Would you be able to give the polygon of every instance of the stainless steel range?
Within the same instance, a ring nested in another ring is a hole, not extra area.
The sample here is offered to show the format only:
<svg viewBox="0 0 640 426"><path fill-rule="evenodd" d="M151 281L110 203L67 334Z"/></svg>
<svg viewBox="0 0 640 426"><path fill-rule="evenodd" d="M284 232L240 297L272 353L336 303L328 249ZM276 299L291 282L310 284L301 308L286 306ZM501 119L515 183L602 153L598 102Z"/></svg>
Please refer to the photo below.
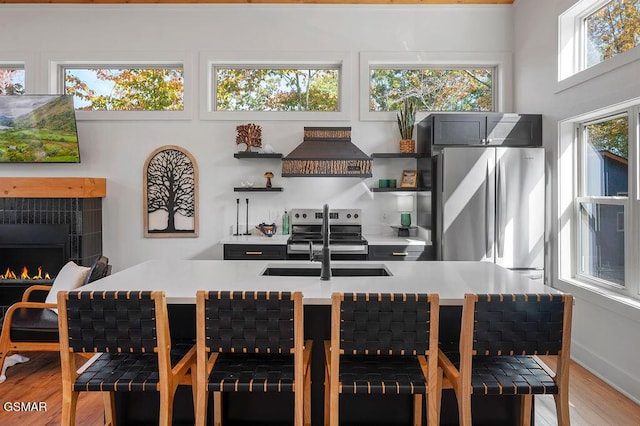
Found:
<svg viewBox="0 0 640 426"><path fill-rule="evenodd" d="M331 209L329 213L329 245L332 259L339 260L343 259L358 260L366 260L368 252L368 242L362 235L362 213L360 209ZM287 254L289 259L309 259L310 249L310 243L314 252L322 250L322 225L323 213L322 209L292 209L290 213L291 235L287 243Z"/></svg>

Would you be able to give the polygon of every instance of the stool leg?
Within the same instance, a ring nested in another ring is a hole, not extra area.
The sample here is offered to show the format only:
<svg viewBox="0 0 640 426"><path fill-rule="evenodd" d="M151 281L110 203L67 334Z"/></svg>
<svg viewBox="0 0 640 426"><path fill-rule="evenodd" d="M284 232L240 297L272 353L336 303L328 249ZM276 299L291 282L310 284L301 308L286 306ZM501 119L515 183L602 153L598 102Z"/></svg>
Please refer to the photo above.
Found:
<svg viewBox="0 0 640 426"><path fill-rule="evenodd" d="M563 389L560 389L558 394L554 396L557 414L557 420L559 426L570 426L570 417L568 391L563 392Z"/></svg>
<svg viewBox="0 0 640 426"><path fill-rule="evenodd" d="M460 421L460 426L472 426L471 396L471 394L466 392L460 392L457 396L459 413Z"/></svg>
<svg viewBox="0 0 640 426"><path fill-rule="evenodd" d="M531 415L532 403L533 395L521 395L521 426L530 426L531 422Z"/></svg>
<svg viewBox="0 0 640 426"><path fill-rule="evenodd" d="M103 396L103 400L105 415L105 425L116 426L115 397L115 392L102 392Z"/></svg>
<svg viewBox="0 0 640 426"><path fill-rule="evenodd" d="M76 408L77 404L78 392L72 391L70 388L66 387L63 390L62 412L61 425L72 426L76 425L75 424Z"/></svg>
<svg viewBox="0 0 640 426"><path fill-rule="evenodd" d="M214 392L213 394L214 406L214 426L222 426L222 392Z"/></svg>
<svg viewBox="0 0 640 426"><path fill-rule="evenodd" d="M413 415L414 420L413 422L414 426L422 426L422 394L414 394Z"/></svg>

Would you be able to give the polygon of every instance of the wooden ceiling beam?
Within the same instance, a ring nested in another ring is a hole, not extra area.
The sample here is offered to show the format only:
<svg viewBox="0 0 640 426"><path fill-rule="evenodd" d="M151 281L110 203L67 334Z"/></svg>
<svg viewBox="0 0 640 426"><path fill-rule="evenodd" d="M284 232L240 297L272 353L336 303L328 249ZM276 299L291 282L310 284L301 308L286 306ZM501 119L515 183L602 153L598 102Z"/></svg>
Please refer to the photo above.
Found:
<svg viewBox="0 0 640 426"><path fill-rule="evenodd" d="M512 4L514 0L0 0L0 4L105 4L252 4L353 4L427 4L458 4L462 5L479 4Z"/></svg>

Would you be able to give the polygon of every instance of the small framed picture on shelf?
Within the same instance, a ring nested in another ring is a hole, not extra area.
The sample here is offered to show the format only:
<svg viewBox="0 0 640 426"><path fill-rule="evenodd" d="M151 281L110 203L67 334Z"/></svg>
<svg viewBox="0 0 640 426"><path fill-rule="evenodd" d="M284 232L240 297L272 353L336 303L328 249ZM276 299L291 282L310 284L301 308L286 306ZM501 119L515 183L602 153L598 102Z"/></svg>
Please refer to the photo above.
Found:
<svg viewBox="0 0 640 426"><path fill-rule="evenodd" d="M403 188L416 188L417 184L417 171L415 170L404 170L402 174L401 182L400 187Z"/></svg>

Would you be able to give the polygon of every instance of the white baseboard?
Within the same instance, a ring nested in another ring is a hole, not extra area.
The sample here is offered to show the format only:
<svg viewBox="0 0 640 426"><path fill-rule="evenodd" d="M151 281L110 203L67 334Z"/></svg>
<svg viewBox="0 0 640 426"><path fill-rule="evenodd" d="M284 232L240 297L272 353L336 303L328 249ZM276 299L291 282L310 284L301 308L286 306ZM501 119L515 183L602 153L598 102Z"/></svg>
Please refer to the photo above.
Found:
<svg viewBox="0 0 640 426"><path fill-rule="evenodd" d="M571 345L571 358L599 378L636 403L640 405L640 378L636 375L639 371L630 372L622 370L607 360L595 354L583 345L573 341Z"/></svg>

